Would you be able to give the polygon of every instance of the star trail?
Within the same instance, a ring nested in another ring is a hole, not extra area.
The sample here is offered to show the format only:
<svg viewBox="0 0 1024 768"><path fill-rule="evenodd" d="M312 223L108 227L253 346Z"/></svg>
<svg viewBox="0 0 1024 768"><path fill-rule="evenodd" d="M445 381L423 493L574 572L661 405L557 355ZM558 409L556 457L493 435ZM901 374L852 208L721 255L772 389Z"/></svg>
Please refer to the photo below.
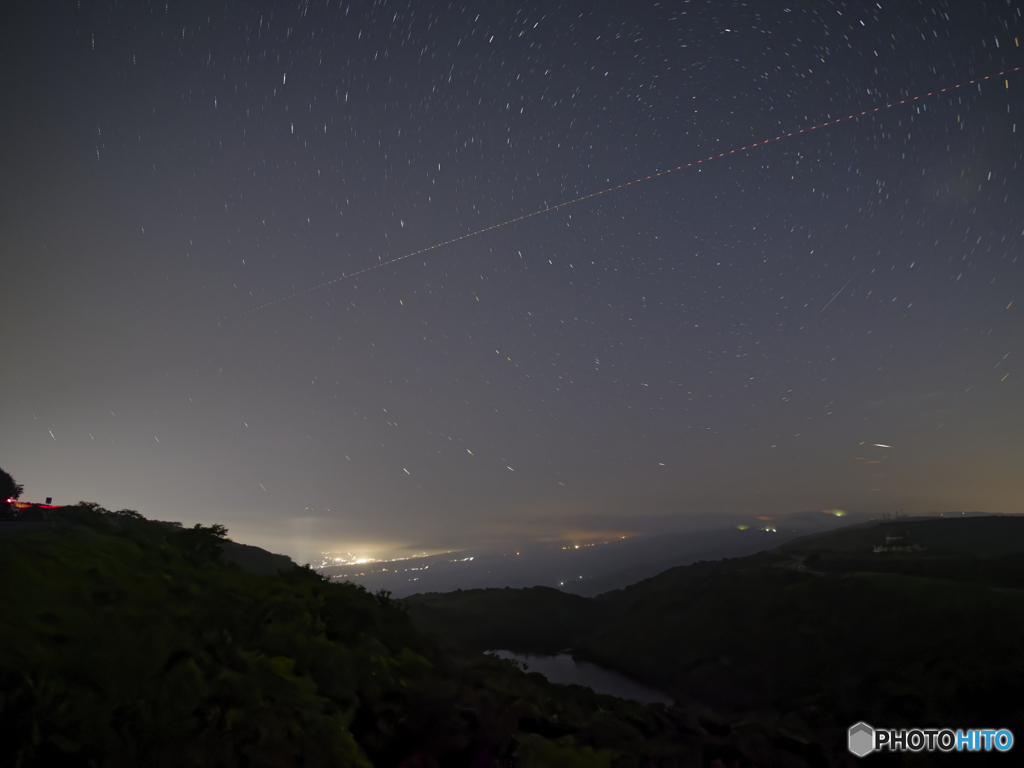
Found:
<svg viewBox="0 0 1024 768"><path fill-rule="evenodd" d="M808 132L888 109L956 89L1021 71L1022 67L1015 68L903 100L812 126L694 161L646 176L635 179L570 200L554 205L496 224L451 239L365 268L349 275L345 275L307 289L303 293L325 287L428 252L482 234L555 210L629 187L660 176L686 169L714 160ZM255 311L302 294L293 294L248 311Z"/></svg>
<svg viewBox="0 0 1024 768"><path fill-rule="evenodd" d="M3 10L3 270L0 465L25 485L27 498L133 508L160 519L226 524L234 537L306 560L335 549L377 558L500 542L665 531L692 515L838 509L864 512L1019 511L1024 401L1021 395L1022 181L1022 6L1016 2L718 4L317 2L295 4L30 4Z"/></svg>

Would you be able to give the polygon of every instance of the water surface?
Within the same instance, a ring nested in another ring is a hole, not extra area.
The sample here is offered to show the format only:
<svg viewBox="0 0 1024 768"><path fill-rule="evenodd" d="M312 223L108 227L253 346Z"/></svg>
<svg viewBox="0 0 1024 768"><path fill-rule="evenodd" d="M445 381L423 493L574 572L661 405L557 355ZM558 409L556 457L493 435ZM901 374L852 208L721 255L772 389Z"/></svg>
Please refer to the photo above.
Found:
<svg viewBox="0 0 1024 768"><path fill-rule="evenodd" d="M518 654L503 650L491 652L501 658L518 661L525 665L527 672L539 672L551 682L561 684L574 684L589 687L596 692L634 700L643 703L662 703L670 705L674 702L668 694L637 682L619 673L604 668L590 662L574 660L571 655L563 653L554 656Z"/></svg>

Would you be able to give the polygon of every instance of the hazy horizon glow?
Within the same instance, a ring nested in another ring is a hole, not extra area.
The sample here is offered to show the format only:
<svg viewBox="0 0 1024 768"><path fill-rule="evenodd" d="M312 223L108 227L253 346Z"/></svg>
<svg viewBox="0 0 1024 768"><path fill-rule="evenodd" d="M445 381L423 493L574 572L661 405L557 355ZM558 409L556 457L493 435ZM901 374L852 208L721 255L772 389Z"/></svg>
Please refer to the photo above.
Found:
<svg viewBox="0 0 1024 768"><path fill-rule="evenodd" d="M215 13L183 5L73 8L46 2L5 9L3 167L0 247L3 263L0 465L26 487L25 499L134 508L149 518L225 524L232 538L306 559L334 549L365 558L518 541L553 541L685 529L699 514L778 515L803 510L1021 513L1024 461L1021 344L1024 273L1024 74L1017 73L732 155L481 234L313 291L307 289L519 216L681 164L1024 64L1020 9L990 1L967 8L798 3L787 6L521 4L271 4L261 9L232 1Z"/></svg>

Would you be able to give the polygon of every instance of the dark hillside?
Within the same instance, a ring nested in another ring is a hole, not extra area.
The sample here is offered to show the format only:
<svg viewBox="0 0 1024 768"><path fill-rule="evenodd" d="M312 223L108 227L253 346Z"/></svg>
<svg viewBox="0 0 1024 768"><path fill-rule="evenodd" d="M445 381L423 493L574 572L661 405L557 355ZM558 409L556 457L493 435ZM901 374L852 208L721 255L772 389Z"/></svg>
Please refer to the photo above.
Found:
<svg viewBox="0 0 1024 768"><path fill-rule="evenodd" d="M563 649L575 647L582 641L584 632L596 622L599 610L593 600L546 587L535 587L526 589L499 589L461 590L451 593L431 593L413 596L402 601L410 608L419 628L437 637L452 649L478 652L497 649L520 650L538 653L556 653Z"/></svg>
<svg viewBox="0 0 1024 768"><path fill-rule="evenodd" d="M846 760L845 729L859 720L892 727L925 727L990 722L1024 733L1024 708L1016 692L1024 688L1024 556L1024 518L977 517L863 524L795 540L769 553L675 568L631 586L593 598L592 611L563 598L564 611L578 622L573 654L674 693L679 707L708 706L724 722L784 726L790 736L821 745L834 760ZM494 593L428 596L433 611L447 610L445 624L426 622L417 598L410 600L412 619L454 642L467 638L463 622L493 647L502 647L503 627L514 627L520 649L542 653L555 597L549 596L532 612L529 594ZM909 549L874 553L896 527ZM489 625L479 623L487 616L501 617Z"/></svg>
<svg viewBox="0 0 1024 768"><path fill-rule="evenodd" d="M878 522L806 537L784 544L778 551L786 554L806 570L831 573L873 572L981 583L994 587L1024 589L1024 569L1020 565L1024 549L1024 518L991 516ZM909 551L874 551L875 546L883 546L895 536L909 547Z"/></svg>
<svg viewBox="0 0 1024 768"><path fill-rule="evenodd" d="M781 552L807 554L818 552L848 552L870 553L873 545L884 543L887 532L907 533L911 540L927 550L981 557L991 557L1024 552L1024 516L965 516L961 517L939 517L924 519L902 519L890 521L876 521L797 538L777 548Z"/></svg>
<svg viewBox="0 0 1024 768"><path fill-rule="evenodd" d="M404 606L383 593L374 595L355 585L333 583L282 558L285 569L266 574L277 556L242 549L249 571L223 557L232 547L222 526L186 528L146 520L133 511L110 512L95 505L62 508L51 526L0 536L0 765L48 768L59 766L250 766L254 767L379 766L682 766L711 764L717 756L752 751L795 765L773 731L757 725L731 734L705 730L698 712L625 701L576 686L557 686L510 663L477 654L461 659L447 655L412 625ZM530 600L546 605L548 618L557 616L553 594L529 594ZM552 637L567 629L556 622Z"/></svg>

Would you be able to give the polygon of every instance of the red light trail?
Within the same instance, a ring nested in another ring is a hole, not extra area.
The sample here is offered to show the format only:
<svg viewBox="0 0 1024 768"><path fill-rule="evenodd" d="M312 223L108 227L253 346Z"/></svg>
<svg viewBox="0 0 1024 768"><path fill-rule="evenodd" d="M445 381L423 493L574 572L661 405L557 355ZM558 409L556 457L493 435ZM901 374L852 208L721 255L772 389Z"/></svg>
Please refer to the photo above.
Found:
<svg viewBox="0 0 1024 768"><path fill-rule="evenodd" d="M883 111L1021 71L1024 65L1003 71L883 105L878 107L824 122L690 162L628 181L566 201L537 210L406 254L339 277L256 307L239 314L245 315L308 293L446 246L550 212L673 173L690 168L727 156L737 154L789 138Z"/></svg>

